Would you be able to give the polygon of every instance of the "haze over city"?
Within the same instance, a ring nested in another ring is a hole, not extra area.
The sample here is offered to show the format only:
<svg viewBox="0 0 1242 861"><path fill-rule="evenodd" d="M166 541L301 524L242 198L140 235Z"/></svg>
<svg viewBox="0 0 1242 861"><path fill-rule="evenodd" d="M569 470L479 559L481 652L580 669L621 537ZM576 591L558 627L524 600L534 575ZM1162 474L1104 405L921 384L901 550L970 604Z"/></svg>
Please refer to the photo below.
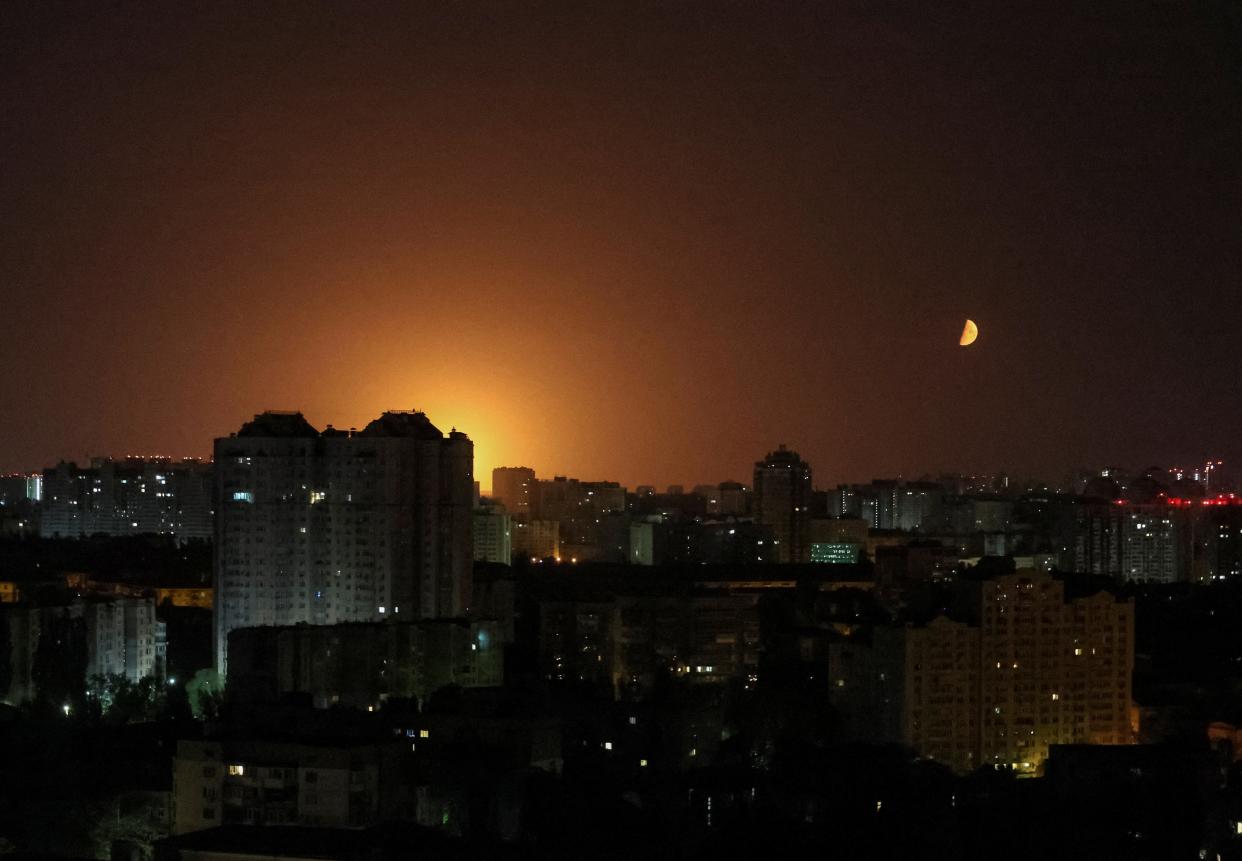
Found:
<svg viewBox="0 0 1242 861"><path fill-rule="evenodd" d="M8 337L0 341L0 472L99 454L208 455L211 439L266 408L302 409L314 423L363 424L384 409L419 408L476 440L478 476L506 463L633 484L744 479L757 453L787 442L834 482L940 470L1004 470L1056 479L1077 465L1242 461L1237 337L1240 96L1234 6L1040 4L1036 7L704 4L479 4L412 10L400 4L319 6L290 16L262 6L10 7L2 30L0 278ZM977 321L982 336L969 350L956 345L964 318Z"/></svg>
<svg viewBox="0 0 1242 861"><path fill-rule="evenodd" d="M1041 3L735 0L314 0L6 0L0 21L0 861L744 861L819 858L1002 861L1242 861L1242 5L1235 0L1052 0Z"/></svg>

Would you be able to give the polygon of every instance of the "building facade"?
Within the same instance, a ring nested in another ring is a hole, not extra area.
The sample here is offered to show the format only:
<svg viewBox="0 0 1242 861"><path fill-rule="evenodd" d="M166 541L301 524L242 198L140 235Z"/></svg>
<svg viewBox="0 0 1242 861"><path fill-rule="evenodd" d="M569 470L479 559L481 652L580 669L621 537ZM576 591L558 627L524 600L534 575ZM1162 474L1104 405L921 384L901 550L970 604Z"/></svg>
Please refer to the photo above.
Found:
<svg viewBox="0 0 1242 861"><path fill-rule="evenodd" d="M536 520L529 520L524 522L512 522L511 527L511 549L513 554L534 561L549 559L559 559L561 554L560 543L560 525L558 521Z"/></svg>
<svg viewBox="0 0 1242 861"><path fill-rule="evenodd" d="M402 750L407 746L397 742L386 744L315 745L302 743L234 740L180 740L173 763L174 834L180 834L223 825L283 825L361 827L392 818L414 818L413 795L404 787L401 775Z"/></svg>
<svg viewBox="0 0 1242 861"><path fill-rule="evenodd" d="M88 692L97 694L106 689L110 677L121 677L133 684L145 678L162 679L165 675L166 641L165 624L157 619L153 600L127 597L101 599L94 597L62 606L5 605L0 610L0 635L8 640L0 646L0 659L8 664L0 673L0 701L16 706L31 701L40 694L40 672L47 672L46 662L41 670L40 660L55 664L60 688L76 675L78 690L61 691L71 697Z"/></svg>
<svg viewBox="0 0 1242 861"><path fill-rule="evenodd" d="M554 681L593 681L616 692L647 690L662 673L696 682L719 683L734 679L757 678L760 643L758 597L752 594L703 594L683 596L626 595L605 600L545 601L540 604L540 657L547 678Z"/></svg>
<svg viewBox="0 0 1242 861"><path fill-rule="evenodd" d="M380 620L394 615L410 619L464 616L468 611L473 554L473 445L463 432L442 433L420 412L387 412L360 431L315 430L300 413L269 412L258 415L230 437L215 440L216 498L215 608L217 669L226 673L228 632L242 627Z"/></svg>
<svg viewBox="0 0 1242 861"><path fill-rule="evenodd" d="M96 680L119 675L131 683L147 677L163 678L164 672L160 645L164 640L164 624L156 618L154 601L150 599L127 597L109 600L90 600L83 605L87 645L87 663L86 676L89 687Z"/></svg>
<svg viewBox="0 0 1242 861"><path fill-rule="evenodd" d="M512 518L505 510L503 504L479 505L475 508L473 516L473 536L474 560L510 565L512 561Z"/></svg>
<svg viewBox="0 0 1242 861"><path fill-rule="evenodd" d="M535 471L527 467L498 467L493 469L491 497L501 502L511 514L521 519L526 518L530 513L533 489L536 481Z"/></svg>
<svg viewBox="0 0 1242 861"><path fill-rule="evenodd" d="M374 708L390 698L424 698L449 684L467 688L500 686L503 681L503 653L501 624L490 620L443 620L355 623L321 626L260 627L234 630L231 635L228 683L231 695L246 701L275 702L288 693L307 694L316 707Z"/></svg>
<svg viewBox="0 0 1242 861"><path fill-rule="evenodd" d="M810 561L809 527L811 518L812 468L795 453L782 446L754 465L754 501L756 520L771 529L775 544L774 561L782 563L797 563Z"/></svg>
<svg viewBox="0 0 1242 861"><path fill-rule="evenodd" d="M76 538L99 534L120 536L149 534L170 535L179 543L192 540L209 540L212 536L212 464L192 459L176 461L166 458L95 458L87 469L66 461L44 471L41 484L40 535L45 538Z"/></svg>
<svg viewBox="0 0 1242 861"><path fill-rule="evenodd" d="M1039 774L1053 744L1124 744L1133 743L1131 681L1134 662L1134 606L1105 592L1066 601L1063 583L1047 573L1025 570L971 584L977 619L968 623L940 616L925 626L877 629L872 647L836 644L830 650L833 699L857 737L902 743L963 773L985 766L1008 768L1020 775Z"/></svg>

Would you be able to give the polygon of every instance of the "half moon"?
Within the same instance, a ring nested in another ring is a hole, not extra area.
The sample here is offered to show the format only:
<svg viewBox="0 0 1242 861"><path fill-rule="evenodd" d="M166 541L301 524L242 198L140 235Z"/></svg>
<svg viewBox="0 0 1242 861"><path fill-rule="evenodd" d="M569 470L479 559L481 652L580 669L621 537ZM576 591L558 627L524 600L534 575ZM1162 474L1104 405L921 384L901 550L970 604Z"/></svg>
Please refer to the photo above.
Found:
<svg viewBox="0 0 1242 861"><path fill-rule="evenodd" d="M960 346L967 346L973 344L976 340L978 336L978 328L972 320L967 319L959 341Z"/></svg>

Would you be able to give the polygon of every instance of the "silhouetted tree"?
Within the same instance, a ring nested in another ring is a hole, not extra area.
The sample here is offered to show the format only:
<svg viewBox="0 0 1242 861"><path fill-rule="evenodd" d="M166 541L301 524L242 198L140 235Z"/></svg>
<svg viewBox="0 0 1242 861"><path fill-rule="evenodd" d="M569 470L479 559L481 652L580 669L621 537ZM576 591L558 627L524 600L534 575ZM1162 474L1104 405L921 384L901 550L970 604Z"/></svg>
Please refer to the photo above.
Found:
<svg viewBox="0 0 1242 861"><path fill-rule="evenodd" d="M32 675L36 690L36 699L42 708L59 708L65 705L80 708L85 697L87 656L85 622L80 618L72 618L66 608L59 616L49 614L43 621L43 626L32 664Z"/></svg>

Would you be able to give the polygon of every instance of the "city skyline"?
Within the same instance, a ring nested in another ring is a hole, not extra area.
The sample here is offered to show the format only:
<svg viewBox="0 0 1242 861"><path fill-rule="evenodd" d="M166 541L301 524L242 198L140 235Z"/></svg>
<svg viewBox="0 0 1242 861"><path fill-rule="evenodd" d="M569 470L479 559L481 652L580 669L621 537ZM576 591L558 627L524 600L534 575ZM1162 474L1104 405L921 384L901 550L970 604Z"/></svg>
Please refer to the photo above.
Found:
<svg viewBox="0 0 1242 861"><path fill-rule="evenodd" d="M164 3L10 0L0 14L0 850L0 861L408 861L411 857L508 861L726 861L733 858L1190 859L1242 860L1242 6L1229 0L900 3L719 0Z"/></svg>
<svg viewBox="0 0 1242 861"><path fill-rule="evenodd" d="M1153 468L1168 470L1183 469L1188 477L1200 471L1205 463L1212 464L1220 477L1229 480L1237 475L1234 465L1210 456L1191 457L1178 460L1160 459L1139 463L1126 463L1117 458L1106 457L1096 463L1068 463L1062 468L1046 474L1025 473L1008 468L1003 462L991 469L974 469L946 466L915 465L907 472L883 469L869 473L860 471L825 475L817 471L814 488L827 490L843 484L858 484L881 479L918 480L953 475L972 477L1004 474L1014 482L1027 481L1042 482L1053 488L1066 484L1080 471L1098 472L1121 467L1137 474ZM735 468L726 467L723 474L676 478L642 476L628 480L616 476L576 472L572 469L545 468L539 465L532 466L520 456L508 461L483 462L478 458L479 443L471 429L453 424L452 428L470 435L476 452L474 471L482 493L491 494L492 470L496 468L530 467L539 478L569 476L591 481L616 481L629 489L650 485L662 491L665 487L682 486L689 488L699 485L735 481L748 485L756 454ZM88 449L84 456L60 455L39 465L22 464L0 471L0 476L37 475L62 463L88 467L94 461L104 460L119 463L128 460L211 461L210 443L206 454L138 453L106 453ZM376 415L385 412L426 411L392 407L385 410L378 410L356 423L317 421L309 415L306 420L317 427L361 428ZM768 444L767 449L798 446L781 442ZM267 410L306 414L305 410ZM814 450L811 446L802 445L803 450ZM217 437L230 431L217 432Z"/></svg>
<svg viewBox="0 0 1242 861"><path fill-rule="evenodd" d="M1069 484L1075 475L1083 471L1095 473L1121 467L1140 475L1151 468L1166 470L1184 469L1187 476L1193 475L1206 463L1214 463L1219 476L1227 480L1236 477L1236 471L1230 463L1209 457L1190 457L1175 461L1167 459L1140 463L1123 463L1119 458L1105 458L1095 463L1068 463L1062 468L1047 474L1025 473L1006 468L1003 462L994 469L962 469L951 465L937 468L916 465L908 472L885 470L824 475L818 472L813 486L818 490L829 490L839 485L860 484L875 480L924 480L956 475L969 478L1003 474L1015 482L1027 481L1040 482L1054 488ZM530 466L522 457L484 465L476 455L480 446L470 428L452 425L453 429L467 433L475 444L475 475L483 494L492 494L491 478L493 468L530 467L539 478L568 476L590 481L615 481L629 489L651 485L662 492L665 487L683 486L688 489L700 485L737 481L748 486L755 456L749 461L718 475L684 477L680 479L647 476L627 480L611 475L582 474L570 469L559 469ZM206 454L130 453L112 454L89 450L85 456L66 455L57 457L41 465L20 465L16 468L0 470L0 476L37 475L62 463L89 467L94 460L121 463L126 460L211 461L210 445ZM364 427L370 419L365 418L356 424L337 423L338 428ZM371 416L385 412L404 412L412 410L394 407L374 412ZM327 428L333 422L319 422L308 416L311 425ZM782 442L769 444L768 449L794 446ZM303 410L287 410L305 415Z"/></svg>

